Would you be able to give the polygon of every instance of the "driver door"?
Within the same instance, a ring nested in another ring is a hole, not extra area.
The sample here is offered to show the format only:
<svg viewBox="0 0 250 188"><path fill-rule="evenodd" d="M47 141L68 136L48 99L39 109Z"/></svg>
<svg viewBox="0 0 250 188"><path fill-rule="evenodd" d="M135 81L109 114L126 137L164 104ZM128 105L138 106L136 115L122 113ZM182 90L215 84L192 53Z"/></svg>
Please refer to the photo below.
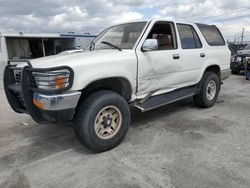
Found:
<svg viewBox="0 0 250 188"><path fill-rule="evenodd" d="M177 42L176 31L175 26L173 22L162 21L158 21L150 24L152 25L151 30L146 33L145 32L145 36L139 45L142 46L143 42L147 39L157 39L159 47L159 49L153 51L143 52L140 47L136 51L138 58L138 81L137 79L138 86L137 95L143 95L152 92L168 91L173 90L178 87L179 84L183 83L184 79L182 76L182 64L180 55L180 51L177 47Z"/></svg>

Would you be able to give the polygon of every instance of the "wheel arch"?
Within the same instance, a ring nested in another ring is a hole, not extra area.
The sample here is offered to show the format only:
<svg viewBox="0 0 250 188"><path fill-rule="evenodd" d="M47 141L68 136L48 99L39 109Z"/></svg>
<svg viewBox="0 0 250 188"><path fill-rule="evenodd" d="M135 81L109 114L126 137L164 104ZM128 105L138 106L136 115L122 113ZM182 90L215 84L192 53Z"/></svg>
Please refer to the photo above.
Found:
<svg viewBox="0 0 250 188"><path fill-rule="evenodd" d="M132 87L130 83L126 78L122 77L109 77L111 78L107 78L96 80L90 83L84 88L82 89L82 93L79 101L81 101L85 99L86 97L95 92L101 90L110 90L114 91L118 93L126 99L126 101L130 101L130 100L132 96Z"/></svg>
<svg viewBox="0 0 250 188"><path fill-rule="evenodd" d="M206 67L203 73L204 76L205 72L212 72L216 73L220 81L221 79L221 69L219 65L215 64L214 65L210 65Z"/></svg>

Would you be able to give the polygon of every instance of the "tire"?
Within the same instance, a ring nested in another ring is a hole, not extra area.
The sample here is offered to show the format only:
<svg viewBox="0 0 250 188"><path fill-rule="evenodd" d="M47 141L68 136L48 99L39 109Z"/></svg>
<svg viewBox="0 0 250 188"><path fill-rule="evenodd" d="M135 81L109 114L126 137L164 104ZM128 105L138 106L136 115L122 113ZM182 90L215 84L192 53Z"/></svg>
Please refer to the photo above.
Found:
<svg viewBox="0 0 250 188"><path fill-rule="evenodd" d="M102 152L113 148L120 144L126 135L130 124L131 115L129 106L126 100L122 96L115 92L107 90L103 90L95 93L86 98L80 105L77 110L74 120L74 124L73 126L75 134L82 144L88 148L97 152Z"/></svg>
<svg viewBox="0 0 250 188"><path fill-rule="evenodd" d="M201 107L207 108L212 107L215 103L217 99L220 89L220 81L217 75L218 74L216 74L212 72L205 72L201 81L200 90L199 94L198 94L194 96L194 100L195 104ZM208 84L211 84L215 86L215 91L211 89L209 89L211 85Z"/></svg>

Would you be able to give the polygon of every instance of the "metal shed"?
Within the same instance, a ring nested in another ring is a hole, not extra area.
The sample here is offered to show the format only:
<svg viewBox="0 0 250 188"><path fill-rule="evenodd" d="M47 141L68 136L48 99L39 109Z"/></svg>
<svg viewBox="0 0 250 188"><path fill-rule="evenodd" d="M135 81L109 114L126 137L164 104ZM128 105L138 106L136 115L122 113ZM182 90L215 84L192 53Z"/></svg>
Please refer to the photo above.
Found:
<svg viewBox="0 0 250 188"><path fill-rule="evenodd" d="M87 34L82 35L71 33L62 34L56 33L46 33L28 34L20 32L18 33L0 33L0 62L7 62L8 59L30 59L42 57L52 55L54 55L63 51L68 50L79 48L83 48L92 40L97 36L93 35Z"/></svg>

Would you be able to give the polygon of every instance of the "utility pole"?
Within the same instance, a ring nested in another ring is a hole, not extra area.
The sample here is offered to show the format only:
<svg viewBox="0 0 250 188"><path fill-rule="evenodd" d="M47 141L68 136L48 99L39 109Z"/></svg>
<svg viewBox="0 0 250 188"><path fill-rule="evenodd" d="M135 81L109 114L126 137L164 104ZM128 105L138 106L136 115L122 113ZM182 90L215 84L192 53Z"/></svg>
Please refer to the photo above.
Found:
<svg viewBox="0 0 250 188"><path fill-rule="evenodd" d="M244 35L245 28L242 28L241 43L242 44L243 43Z"/></svg>

